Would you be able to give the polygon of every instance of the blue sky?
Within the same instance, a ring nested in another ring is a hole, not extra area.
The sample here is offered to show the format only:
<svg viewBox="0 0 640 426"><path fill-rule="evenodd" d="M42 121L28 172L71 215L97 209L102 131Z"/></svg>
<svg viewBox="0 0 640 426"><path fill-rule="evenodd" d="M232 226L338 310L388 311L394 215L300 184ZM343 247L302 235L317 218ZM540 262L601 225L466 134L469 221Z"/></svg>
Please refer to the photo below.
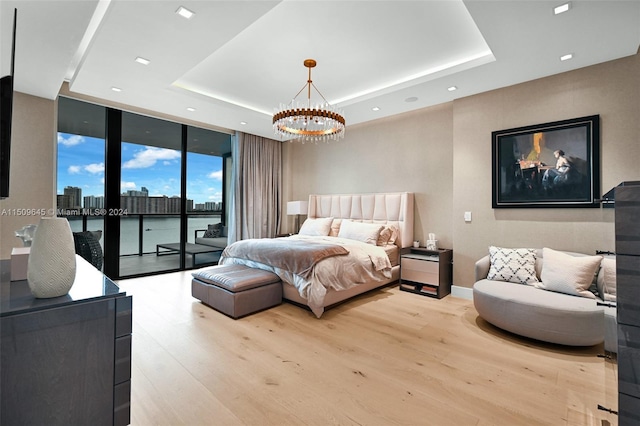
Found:
<svg viewBox="0 0 640 426"><path fill-rule="evenodd" d="M180 151L127 143L122 143L122 165L121 192L132 190L139 190L143 187L147 187L150 196L178 196L180 192ZM65 186L76 186L82 188L82 196L94 195L99 196L104 195L104 166L105 157L104 150L105 142L101 139L58 132L58 153L57 194L63 194ZM192 153L187 153L187 198L199 203L210 201L218 202L222 200L222 158Z"/></svg>

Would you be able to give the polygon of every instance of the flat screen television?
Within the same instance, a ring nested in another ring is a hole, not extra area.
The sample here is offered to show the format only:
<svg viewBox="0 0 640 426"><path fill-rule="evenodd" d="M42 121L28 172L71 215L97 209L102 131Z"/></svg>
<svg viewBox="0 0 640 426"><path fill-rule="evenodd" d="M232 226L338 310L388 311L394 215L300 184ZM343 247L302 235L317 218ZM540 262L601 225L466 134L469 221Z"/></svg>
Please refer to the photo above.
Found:
<svg viewBox="0 0 640 426"><path fill-rule="evenodd" d="M13 102L15 51L17 9L14 9L13 32L12 37L11 64L10 75L5 76L0 79L0 200L9 197L10 179L10 165L12 120Z"/></svg>

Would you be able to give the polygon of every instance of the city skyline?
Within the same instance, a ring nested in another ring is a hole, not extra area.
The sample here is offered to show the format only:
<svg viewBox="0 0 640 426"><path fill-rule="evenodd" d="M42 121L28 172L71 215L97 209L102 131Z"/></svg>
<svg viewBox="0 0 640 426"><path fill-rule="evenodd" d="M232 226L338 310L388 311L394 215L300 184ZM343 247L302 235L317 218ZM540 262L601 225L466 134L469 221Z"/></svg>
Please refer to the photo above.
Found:
<svg viewBox="0 0 640 426"><path fill-rule="evenodd" d="M130 191L141 191L142 187L147 187L150 197L180 197L180 170L181 156L180 151L124 142L122 148L121 194ZM63 133L58 134L57 195L63 195L65 187L81 187L83 196L104 196L105 143L104 139ZM203 204L207 202L222 202L222 158L219 157L187 152L187 199L193 200L194 204Z"/></svg>
<svg viewBox="0 0 640 426"><path fill-rule="evenodd" d="M179 213L181 210L181 197L155 196L149 196L146 188L143 186L141 191L129 190L125 193L120 194L120 208L121 208L133 214L144 213ZM88 209L86 210L104 209L105 205L104 196L93 196L95 195L84 196L80 187L68 186L64 188L64 195L57 194L57 208L67 210ZM186 199L186 211L203 211L218 212L223 210L222 201L208 201L204 203L195 203L190 199Z"/></svg>

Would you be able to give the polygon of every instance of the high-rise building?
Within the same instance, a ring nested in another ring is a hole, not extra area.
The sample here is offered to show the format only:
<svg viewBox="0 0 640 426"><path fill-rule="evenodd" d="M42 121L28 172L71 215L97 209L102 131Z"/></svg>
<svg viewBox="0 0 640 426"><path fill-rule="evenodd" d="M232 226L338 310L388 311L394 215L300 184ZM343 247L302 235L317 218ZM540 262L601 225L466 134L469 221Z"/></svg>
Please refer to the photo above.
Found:
<svg viewBox="0 0 640 426"><path fill-rule="evenodd" d="M95 196L91 195L93 196L86 196L83 198L84 208L93 209L100 208L100 209L104 208L104 196Z"/></svg>
<svg viewBox="0 0 640 426"><path fill-rule="evenodd" d="M68 198L65 200L65 204L69 206L64 208L80 209L82 208L81 204L82 196L82 189L78 187L68 186L64 188L64 196Z"/></svg>

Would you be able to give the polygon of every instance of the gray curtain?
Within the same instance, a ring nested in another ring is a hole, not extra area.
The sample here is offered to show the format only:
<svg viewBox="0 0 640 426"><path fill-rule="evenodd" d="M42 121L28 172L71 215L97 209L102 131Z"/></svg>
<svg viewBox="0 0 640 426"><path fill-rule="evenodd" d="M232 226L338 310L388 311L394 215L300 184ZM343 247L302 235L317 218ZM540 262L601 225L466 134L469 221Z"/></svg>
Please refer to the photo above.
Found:
<svg viewBox="0 0 640 426"><path fill-rule="evenodd" d="M233 159L232 174L232 187L230 205L229 244L239 240L254 238L274 237L279 229L281 220L282 168L282 143L274 140L239 132L232 138L232 155Z"/></svg>

